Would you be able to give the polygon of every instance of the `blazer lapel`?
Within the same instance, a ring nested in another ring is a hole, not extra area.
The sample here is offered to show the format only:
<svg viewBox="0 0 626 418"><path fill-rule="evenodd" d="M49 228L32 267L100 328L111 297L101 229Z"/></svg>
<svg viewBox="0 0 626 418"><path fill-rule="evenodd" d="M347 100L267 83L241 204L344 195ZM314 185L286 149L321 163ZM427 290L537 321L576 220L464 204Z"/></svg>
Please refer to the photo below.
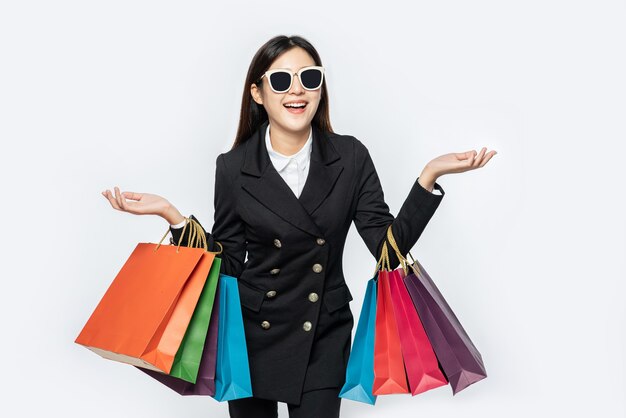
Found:
<svg viewBox="0 0 626 418"><path fill-rule="evenodd" d="M318 225L314 222L312 215L329 194L343 169L341 165L329 165L340 158L331 141L325 133L313 126L311 158L308 175L300 197L296 196L271 163L269 155L265 146L265 134L269 121L265 121L246 143L244 160L241 168L242 172L251 175L245 177L241 187L270 210L288 222L302 230L318 237L323 235Z"/></svg>
<svg viewBox="0 0 626 418"><path fill-rule="evenodd" d="M331 191L343 169L343 165L330 165L341 157L334 147L331 139L323 132L313 125L312 145L310 165L306 181L300 196L299 201L311 216L314 212L326 198Z"/></svg>

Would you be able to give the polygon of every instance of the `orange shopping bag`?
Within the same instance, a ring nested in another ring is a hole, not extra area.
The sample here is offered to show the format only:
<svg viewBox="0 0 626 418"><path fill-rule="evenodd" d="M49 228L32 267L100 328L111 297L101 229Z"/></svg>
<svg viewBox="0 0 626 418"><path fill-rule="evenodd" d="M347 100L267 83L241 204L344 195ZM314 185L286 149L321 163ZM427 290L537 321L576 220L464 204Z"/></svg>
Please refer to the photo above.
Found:
<svg viewBox="0 0 626 418"><path fill-rule="evenodd" d="M374 381L372 391L373 395L379 395L399 393L409 393L409 389L403 359L399 334L392 304L389 276L391 269L389 263L387 243L385 242L382 249L382 269L378 271L378 279L374 344ZM384 269L386 261L387 270Z"/></svg>
<svg viewBox="0 0 626 418"><path fill-rule="evenodd" d="M216 253L208 252L203 248L195 248L161 244L169 229L158 244L148 243L139 243L121 269L90 317L75 341L105 358L169 374L175 357L206 281ZM206 238L192 219L187 219L185 227L191 226L192 240L202 240ZM203 235L197 239L196 234Z"/></svg>

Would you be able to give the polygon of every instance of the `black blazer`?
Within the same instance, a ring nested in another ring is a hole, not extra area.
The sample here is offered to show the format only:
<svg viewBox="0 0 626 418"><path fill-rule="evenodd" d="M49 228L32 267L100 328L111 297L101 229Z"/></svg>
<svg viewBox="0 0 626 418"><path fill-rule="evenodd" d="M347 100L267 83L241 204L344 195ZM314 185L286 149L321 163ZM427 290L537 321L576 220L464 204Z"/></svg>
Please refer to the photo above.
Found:
<svg viewBox="0 0 626 418"><path fill-rule="evenodd" d="M272 165L265 144L266 120L246 142L216 158L215 213L212 233L206 233L210 251L218 251L217 240L223 245L221 273L238 278L254 397L298 404L302 392L318 388L343 386L354 321L348 302L353 299L342 270L342 256L347 233L353 222L374 258L362 261L374 269L390 224L399 248L406 254L415 244L439 205L445 193L439 184L435 184L441 195L430 193L416 181L395 219L390 212L372 159L366 147L353 136L322 132L313 125L311 158L307 181L298 199ZM178 243L182 229L171 229L173 242ZM390 251L391 267L398 267L399 259ZM370 277L360 278L363 287ZM187 246L188 231L182 241ZM409 181L402 178L399 171L398 181Z"/></svg>

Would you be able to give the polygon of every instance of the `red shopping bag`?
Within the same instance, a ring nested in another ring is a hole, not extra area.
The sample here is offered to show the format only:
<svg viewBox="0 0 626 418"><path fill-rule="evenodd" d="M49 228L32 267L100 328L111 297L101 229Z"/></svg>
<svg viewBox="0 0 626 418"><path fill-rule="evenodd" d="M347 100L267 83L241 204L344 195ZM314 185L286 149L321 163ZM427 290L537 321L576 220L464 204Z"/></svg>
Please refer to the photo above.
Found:
<svg viewBox="0 0 626 418"><path fill-rule="evenodd" d="M402 267L388 273L393 310L398 329L404 362L412 396L441 386L445 386L448 382L439 366L438 360L403 280L406 274Z"/></svg>
<svg viewBox="0 0 626 418"><path fill-rule="evenodd" d="M402 353L399 333L394 313L389 283L389 275L390 271L387 246L385 241L382 252L382 269L378 271L378 279L374 347L374 373L373 394L378 395L400 393L409 393L407 378ZM387 269L385 271L385 260Z"/></svg>

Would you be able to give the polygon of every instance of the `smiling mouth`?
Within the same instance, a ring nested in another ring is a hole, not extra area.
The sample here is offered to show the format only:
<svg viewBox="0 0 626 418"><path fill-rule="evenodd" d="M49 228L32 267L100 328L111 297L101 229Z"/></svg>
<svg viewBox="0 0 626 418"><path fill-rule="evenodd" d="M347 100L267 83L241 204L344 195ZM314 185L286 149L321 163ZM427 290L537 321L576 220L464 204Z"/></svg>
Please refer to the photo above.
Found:
<svg viewBox="0 0 626 418"><path fill-rule="evenodd" d="M288 104L284 104L283 106L288 109L304 109L307 105L309 103L303 103L301 104L294 105Z"/></svg>

